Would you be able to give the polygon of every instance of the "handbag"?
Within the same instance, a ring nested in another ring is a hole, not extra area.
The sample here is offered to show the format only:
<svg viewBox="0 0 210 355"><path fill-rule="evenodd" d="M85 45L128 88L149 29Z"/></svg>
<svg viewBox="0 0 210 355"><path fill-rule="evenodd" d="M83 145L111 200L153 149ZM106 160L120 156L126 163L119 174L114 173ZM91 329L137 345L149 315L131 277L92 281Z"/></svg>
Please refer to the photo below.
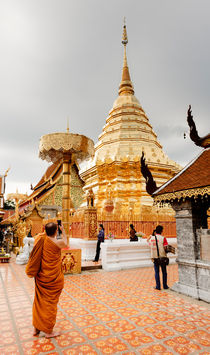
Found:
<svg viewBox="0 0 210 355"><path fill-rule="evenodd" d="M175 247L174 247L171 245L167 245L165 249L166 253L171 253L175 254L176 250L175 252Z"/></svg>
<svg viewBox="0 0 210 355"><path fill-rule="evenodd" d="M167 266L169 263L169 258L167 257L160 257L159 253L159 249L157 241L157 239L156 234L155 236L157 251L158 258L155 258L154 261L155 265L163 265Z"/></svg>

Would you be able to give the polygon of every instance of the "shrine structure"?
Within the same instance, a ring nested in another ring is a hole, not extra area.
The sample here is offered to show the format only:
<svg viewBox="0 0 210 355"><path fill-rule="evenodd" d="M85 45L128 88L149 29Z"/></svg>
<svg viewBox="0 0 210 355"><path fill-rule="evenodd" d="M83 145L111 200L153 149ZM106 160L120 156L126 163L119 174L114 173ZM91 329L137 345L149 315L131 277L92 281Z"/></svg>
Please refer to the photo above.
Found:
<svg viewBox="0 0 210 355"><path fill-rule="evenodd" d="M126 28L124 24L122 43L124 47L124 54L122 75L122 79L119 88L119 95L115 101L111 110L106 120L106 123L95 147L95 154L94 158L80 165L80 176L85 181L84 191L93 190L95 197L95 203L98 214L98 219L104 223L108 227L107 221L113 221L117 222L128 221L132 221L135 225L138 224L141 231L140 221L150 221L155 223L159 222L174 221L173 217L173 213L170 208L159 211L153 204L153 200L146 191L144 178L141 173L140 159L143 151L149 167L158 186L167 181L177 173L181 167L169 158L164 152L151 125L147 116L140 103L134 94L134 88L131 80L127 61L126 48L128 42Z"/></svg>

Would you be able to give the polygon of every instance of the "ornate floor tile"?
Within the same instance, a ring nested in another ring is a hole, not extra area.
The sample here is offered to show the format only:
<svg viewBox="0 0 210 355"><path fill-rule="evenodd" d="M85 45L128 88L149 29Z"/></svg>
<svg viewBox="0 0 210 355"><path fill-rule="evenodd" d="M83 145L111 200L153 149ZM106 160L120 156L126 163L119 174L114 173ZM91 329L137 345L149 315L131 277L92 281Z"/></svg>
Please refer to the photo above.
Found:
<svg viewBox="0 0 210 355"><path fill-rule="evenodd" d="M31 324L30 327L27 327L19 329L19 336L21 341L27 340L30 339L34 339L33 336L33 328Z"/></svg>
<svg viewBox="0 0 210 355"><path fill-rule="evenodd" d="M131 317L131 316L139 314L139 310L134 309L136 308L127 307L123 307L125 308L121 308L116 311L121 314L124 317Z"/></svg>
<svg viewBox="0 0 210 355"><path fill-rule="evenodd" d="M70 330L74 328L72 324L69 320L62 320L56 323L56 324L60 331L65 330Z"/></svg>
<svg viewBox="0 0 210 355"><path fill-rule="evenodd" d="M0 349L0 354L3 355L17 355L21 354L17 345L11 345L1 348Z"/></svg>
<svg viewBox="0 0 210 355"><path fill-rule="evenodd" d="M105 305L100 304L96 304L94 305L86 305L86 307L89 311L93 313L102 312L102 311L105 312L109 310Z"/></svg>
<svg viewBox="0 0 210 355"><path fill-rule="evenodd" d="M118 309L118 308L122 307L126 307L126 303L122 302L123 301L111 300L107 300L106 303L110 308Z"/></svg>
<svg viewBox="0 0 210 355"><path fill-rule="evenodd" d="M0 342L0 346L5 346L10 344L14 344L16 341L15 335L14 335L13 331L5 331L7 332L3 332L1 333Z"/></svg>
<svg viewBox="0 0 210 355"><path fill-rule="evenodd" d="M63 353L65 355L98 355L98 353L91 347L92 346L88 344L84 344L73 348L64 350Z"/></svg>
<svg viewBox="0 0 210 355"><path fill-rule="evenodd" d="M126 297L126 302L131 305L136 305L141 304L139 305L145 304L145 301L144 300L134 296L132 297L128 297L130 296Z"/></svg>
<svg viewBox="0 0 210 355"><path fill-rule="evenodd" d="M76 317L84 315L87 315L88 313L89 312L85 310L85 309L81 307L77 307L77 308L72 309L74 308L66 309L65 311L68 315L70 317Z"/></svg>
<svg viewBox="0 0 210 355"><path fill-rule="evenodd" d="M158 310L160 308L157 306L152 305L148 304L142 303L140 304L135 304L135 308L138 308L136 309L143 311L141 312L147 313Z"/></svg>
<svg viewBox="0 0 210 355"><path fill-rule="evenodd" d="M19 329L20 328L24 328L30 326L31 326L32 322L32 315L31 317L23 318L18 318L16 319L16 323Z"/></svg>
<svg viewBox="0 0 210 355"><path fill-rule="evenodd" d="M2 304L0 306L0 314L3 312L8 312L8 307L6 303Z"/></svg>
<svg viewBox="0 0 210 355"><path fill-rule="evenodd" d="M64 302L59 302L59 304L58 304L63 310L68 309L72 307L79 307L78 303L76 301L72 300L67 301L67 300Z"/></svg>
<svg viewBox="0 0 210 355"><path fill-rule="evenodd" d="M72 346L74 344L80 343L84 343L85 341L84 337L82 336L81 336L80 332L76 331L77 330L72 330L72 331L62 334L58 337L55 338L55 340L58 346L63 348L68 346Z"/></svg>
<svg viewBox="0 0 210 355"><path fill-rule="evenodd" d="M169 355L173 355L175 354L171 352L166 349L163 345L159 344L156 344L148 347L142 348L139 350L139 354L144 355L156 355L160 354Z"/></svg>
<svg viewBox="0 0 210 355"><path fill-rule="evenodd" d="M114 312L112 311L106 311L108 312L97 313L97 315L95 315L103 321L106 322L111 321L117 319L118 319L121 317Z"/></svg>
<svg viewBox="0 0 210 355"><path fill-rule="evenodd" d="M80 300L80 303L85 306L98 304L98 301L96 299L92 298L84 298Z"/></svg>
<svg viewBox="0 0 210 355"><path fill-rule="evenodd" d="M192 330L197 328L190 323L184 321L180 319L175 319L172 321L166 322L167 325L177 331L177 332L184 333L187 331Z"/></svg>
<svg viewBox="0 0 210 355"><path fill-rule="evenodd" d="M98 320L91 315L87 315L89 316L78 317L74 318L74 322L80 327L86 327L84 326L94 325L98 323Z"/></svg>
<svg viewBox="0 0 210 355"><path fill-rule="evenodd" d="M39 338L41 339L32 340L34 341L23 342L22 345L24 353L24 355L36 355L42 353L48 352L55 349L55 347L51 340L49 339L43 338Z"/></svg>
<svg viewBox="0 0 210 355"><path fill-rule="evenodd" d="M195 352L201 350L201 347L187 339L187 338L181 336L179 337L175 337L171 339L173 340L168 340L164 342L167 346L171 348L179 354L190 354L193 352Z"/></svg>
<svg viewBox="0 0 210 355"><path fill-rule="evenodd" d="M0 323L1 334L3 332L13 332L13 325L11 321L3 321L1 322Z"/></svg>
<svg viewBox="0 0 210 355"><path fill-rule="evenodd" d="M96 326L84 328L83 331L87 336L88 338L93 340L97 339L101 337L109 336L110 335L110 331L105 326L101 325L96 325Z"/></svg>
<svg viewBox="0 0 210 355"><path fill-rule="evenodd" d="M114 332L118 333L123 332L130 330L135 329L135 326L126 320L122 320L124 319L116 321L108 323L107 322L107 326L111 328Z"/></svg>
<svg viewBox="0 0 210 355"><path fill-rule="evenodd" d="M24 266L11 263L0 268L3 279L4 294L0 293L0 327L1 331L0 344L0 355L31 354L39 354L56 355L60 354L81 355L117 354L128 355L146 354L150 355L163 354L167 355L182 354L210 355L210 313L208 308L193 301L182 298L176 293L162 291L158 292L153 290L154 278L154 273L151 268L111 272L92 273L72 276L66 275L64 289L58 307L56 330L61 330L61 336L54 339L47 339L41 335L37 338L32 336L32 304L34 296L34 282L25 275ZM177 266L169 266L169 287L177 279Z"/></svg>
<svg viewBox="0 0 210 355"><path fill-rule="evenodd" d="M100 350L100 353L98 354L110 354L121 353L126 350L127 350L127 345L121 341L121 340L116 337L111 337L104 340L98 341L94 343L96 347Z"/></svg>
<svg viewBox="0 0 210 355"><path fill-rule="evenodd" d="M0 321L1 323L5 321L10 320L10 318L11 318L9 313L7 312L9 311L4 311L0 313Z"/></svg>
<svg viewBox="0 0 210 355"><path fill-rule="evenodd" d="M193 340L196 340L197 343L201 345L206 347L210 347L210 333L204 330L197 330L192 333L188 334L188 337Z"/></svg>
<svg viewBox="0 0 210 355"><path fill-rule="evenodd" d="M164 322L171 319L174 319L174 315L169 314L168 312L163 311L159 311L157 312L152 312L151 311L150 316L153 318L159 321L163 321Z"/></svg>
<svg viewBox="0 0 210 355"><path fill-rule="evenodd" d="M160 325L162 324L151 327L145 327L144 330L154 336L155 338L160 339L164 339L170 337L172 337L175 333L167 327L163 325Z"/></svg>
<svg viewBox="0 0 210 355"><path fill-rule="evenodd" d="M122 334L122 338L126 340L132 347L138 347L142 345L142 344L149 343L153 342L153 339L149 336L148 336L144 333L140 331L134 331L124 334Z"/></svg>
<svg viewBox="0 0 210 355"><path fill-rule="evenodd" d="M154 324L157 323L156 320L153 319L145 315L140 315L142 316L132 317L131 320L132 321L137 325L141 327L143 327L150 324Z"/></svg>
<svg viewBox="0 0 210 355"><path fill-rule="evenodd" d="M56 319L59 320L65 319L65 316L63 312L59 310L57 311L57 315Z"/></svg>
<svg viewBox="0 0 210 355"><path fill-rule="evenodd" d="M31 316L32 312L32 307L25 309L21 309L13 310L13 314L16 318L25 317Z"/></svg>

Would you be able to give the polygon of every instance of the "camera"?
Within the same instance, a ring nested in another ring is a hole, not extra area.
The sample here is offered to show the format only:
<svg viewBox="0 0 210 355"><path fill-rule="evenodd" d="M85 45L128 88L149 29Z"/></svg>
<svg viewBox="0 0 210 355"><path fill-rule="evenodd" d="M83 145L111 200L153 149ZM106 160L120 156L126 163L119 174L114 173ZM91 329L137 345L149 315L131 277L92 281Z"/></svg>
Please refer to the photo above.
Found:
<svg viewBox="0 0 210 355"><path fill-rule="evenodd" d="M62 233L60 226L61 226L61 220L57 220L58 228L58 235L59 237Z"/></svg>

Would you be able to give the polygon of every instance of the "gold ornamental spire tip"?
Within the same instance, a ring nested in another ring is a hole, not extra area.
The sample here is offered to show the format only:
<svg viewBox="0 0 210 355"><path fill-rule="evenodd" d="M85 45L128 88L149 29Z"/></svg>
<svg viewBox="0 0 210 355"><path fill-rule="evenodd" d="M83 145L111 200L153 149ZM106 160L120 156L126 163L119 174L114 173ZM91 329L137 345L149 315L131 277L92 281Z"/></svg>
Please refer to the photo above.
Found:
<svg viewBox="0 0 210 355"><path fill-rule="evenodd" d="M134 91L130 76L129 71L128 65L127 63L126 46L128 42L126 26L125 21L125 17L124 19L123 32L122 43L124 46L123 66L121 83L120 84L118 93L120 94L118 95L125 95L129 94L133 95L134 93Z"/></svg>
<svg viewBox="0 0 210 355"><path fill-rule="evenodd" d="M122 39L122 43L125 47L127 45L128 41L127 32L126 28L125 17L124 18L123 33Z"/></svg>
<svg viewBox="0 0 210 355"><path fill-rule="evenodd" d="M67 118L67 127L66 132L69 133L69 118Z"/></svg>

